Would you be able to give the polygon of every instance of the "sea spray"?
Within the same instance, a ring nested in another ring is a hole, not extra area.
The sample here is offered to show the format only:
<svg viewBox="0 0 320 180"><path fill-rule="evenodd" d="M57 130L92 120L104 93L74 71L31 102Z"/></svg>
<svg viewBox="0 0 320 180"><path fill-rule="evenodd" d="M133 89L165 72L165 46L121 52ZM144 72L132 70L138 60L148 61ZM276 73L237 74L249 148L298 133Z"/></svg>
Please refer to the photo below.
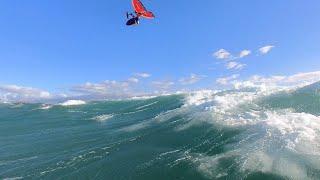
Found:
<svg viewBox="0 0 320 180"><path fill-rule="evenodd" d="M47 179L65 178L70 179L87 178L106 179L244 179L320 179L320 108L319 95L317 86L309 86L299 89L267 88L249 87L225 91L199 91L186 94L114 101L87 102L71 101L49 108L39 109L40 105L28 104L18 106L8 104L0 106L0 178Z"/></svg>

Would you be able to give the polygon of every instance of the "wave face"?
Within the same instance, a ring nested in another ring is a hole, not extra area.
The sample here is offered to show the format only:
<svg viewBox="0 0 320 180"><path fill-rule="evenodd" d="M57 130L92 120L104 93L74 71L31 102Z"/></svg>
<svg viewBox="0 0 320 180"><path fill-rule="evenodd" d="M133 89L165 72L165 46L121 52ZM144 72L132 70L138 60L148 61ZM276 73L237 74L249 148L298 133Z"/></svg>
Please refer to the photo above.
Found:
<svg viewBox="0 0 320 180"><path fill-rule="evenodd" d="M16 105L4 104L0 105L0 179L129 179L254 179L320 179L320 95L318 86L309 86L293 91L268 91L256 89L246 89L215 92L211 91L201 91L183 95L175 95L143 99L102 102L93 102L76 106L49 106L43 109L41 104L30 104Z"/></svg>

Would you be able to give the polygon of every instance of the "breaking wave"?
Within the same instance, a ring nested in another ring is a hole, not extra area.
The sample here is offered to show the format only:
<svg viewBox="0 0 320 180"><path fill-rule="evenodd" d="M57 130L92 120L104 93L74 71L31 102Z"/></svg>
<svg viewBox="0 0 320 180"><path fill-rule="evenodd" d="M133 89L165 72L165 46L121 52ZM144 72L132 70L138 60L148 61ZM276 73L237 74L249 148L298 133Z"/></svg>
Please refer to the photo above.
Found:
<svg viewBox="0 0 320 180"><path fill-rule="evenodd" d="M225 91L199 91L186 94L115 101L94 102L88 103L77 101L70 101L63 104L69 108L60 107L49 108L45 111L29 111L33 105L25 105L19 109L4 105L0 106L1 115L0 132L0 178L14 177L31 178L81 178L84 173L87 178L106 179L173 179L177 178L192 179L320 179L320 102L319 83L301 88L285 89L251 87ZM37 159L28 159L32 154ZM10 127L17 129L9 131ZM42 147L37 150L33 147Z"/></svg>
<svg viewBox="0 0 320 180"><path fill-rule="evenodd" d="M73 106L82 105L86 104L86 102L81 100L69 100L67 101L66 101L60 104L62 106Z"/></svg>

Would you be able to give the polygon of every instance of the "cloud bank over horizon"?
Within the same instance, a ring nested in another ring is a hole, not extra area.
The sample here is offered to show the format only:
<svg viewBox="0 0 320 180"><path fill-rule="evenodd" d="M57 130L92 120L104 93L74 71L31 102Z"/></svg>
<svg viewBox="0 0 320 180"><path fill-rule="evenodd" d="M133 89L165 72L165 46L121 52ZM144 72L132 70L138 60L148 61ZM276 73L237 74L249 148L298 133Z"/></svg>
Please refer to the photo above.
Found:
<svg viewBox="0 0 320 180"><path fill-rule="evenodd" d="M77 85L69 88L68 92L54 93L36 88L13 85L0 85L0 102L24 102L28 103L41 102L50 102L74 99L99 100L110 99L118 99L145 96L155 96L167 93L175 93L179 91L185 92L180 85L191 85L200 81L204 76L192 74L188 77L178 79L174 81L165 80L161 81L153 81L146 83L140 81L132 81L130 77L124 81L113 81L107 80L100 83L92 83L88 82L84 84ZM235 74L228 76L215 79L216 86L212 86L210 89L215 90L221 87L237 88L263 86L302 86L311 84L320 81L320 71L300 73L286 76L282 75L263 76L255 75L245 79L241 78L240 74Z"/></svg>

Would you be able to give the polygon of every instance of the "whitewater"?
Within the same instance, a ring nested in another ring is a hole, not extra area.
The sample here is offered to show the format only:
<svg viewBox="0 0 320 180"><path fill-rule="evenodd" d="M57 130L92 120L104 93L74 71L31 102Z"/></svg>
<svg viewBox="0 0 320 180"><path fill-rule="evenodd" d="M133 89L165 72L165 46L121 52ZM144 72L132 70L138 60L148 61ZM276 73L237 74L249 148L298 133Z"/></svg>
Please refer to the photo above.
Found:
<svg viewBox="0 0 320 180"><path fill-rule="evenodd" d="M297 88L239 87L229 90L209 91L211 90L146 98L136 98L123 100L86 102L78 100L72 100L62 103L53 105L43 104L0 104L0 179L160 179L303 179L320 179L320 83Z"/></svg>

